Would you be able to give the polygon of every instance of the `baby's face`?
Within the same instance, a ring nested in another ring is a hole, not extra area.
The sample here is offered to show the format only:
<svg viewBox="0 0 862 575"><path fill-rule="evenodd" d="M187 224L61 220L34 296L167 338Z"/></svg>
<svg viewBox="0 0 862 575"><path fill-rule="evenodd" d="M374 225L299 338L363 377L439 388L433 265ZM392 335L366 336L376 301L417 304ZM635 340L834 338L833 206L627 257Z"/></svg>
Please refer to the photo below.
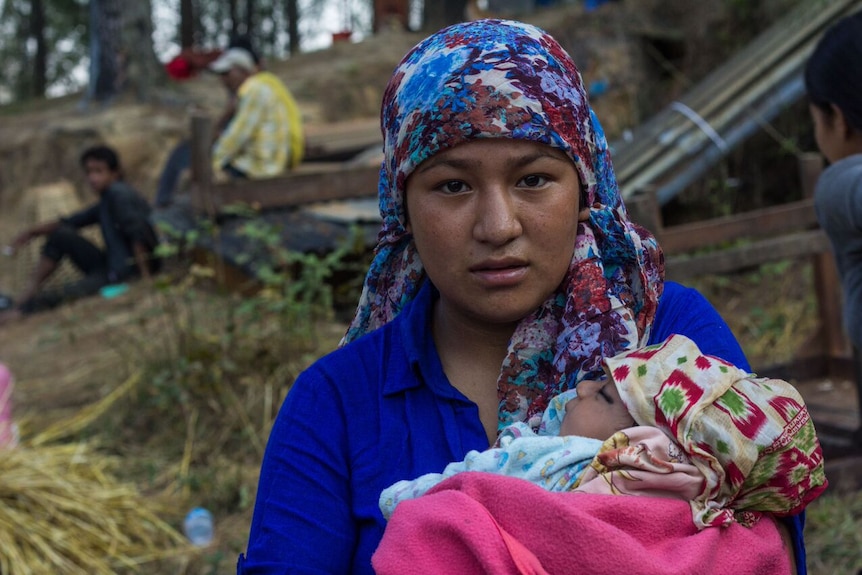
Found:
<svg viewBox="0 0 862 575"><path fill-rule="evenodd" d="M566 413L560 431L560 435L577 435L601 440L605 440L619 430L636 425L624 404L615 385L610 380L596 381L584 380L577 386L578 396L566 403Z"/></svg>

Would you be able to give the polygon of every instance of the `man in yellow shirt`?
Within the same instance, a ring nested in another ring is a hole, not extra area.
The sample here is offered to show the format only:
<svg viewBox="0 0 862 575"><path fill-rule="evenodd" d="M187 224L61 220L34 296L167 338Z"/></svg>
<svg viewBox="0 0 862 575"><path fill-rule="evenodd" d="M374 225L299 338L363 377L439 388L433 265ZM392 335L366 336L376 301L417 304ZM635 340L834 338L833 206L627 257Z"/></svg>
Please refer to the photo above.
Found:
<svg viewBox="0 0 862 575"><path fill-rule="evenodd" d="M304 140L301 118L298 107L290 92L276 76L269 72L259 71L251 54L243 48L230 48L209 66L210 70L220 75L226 88L237 95L236 112L215 143L213 149L213 167L216 172L223 171L235 178L259 178L272 177L299 164L304 150Z"/></svg>

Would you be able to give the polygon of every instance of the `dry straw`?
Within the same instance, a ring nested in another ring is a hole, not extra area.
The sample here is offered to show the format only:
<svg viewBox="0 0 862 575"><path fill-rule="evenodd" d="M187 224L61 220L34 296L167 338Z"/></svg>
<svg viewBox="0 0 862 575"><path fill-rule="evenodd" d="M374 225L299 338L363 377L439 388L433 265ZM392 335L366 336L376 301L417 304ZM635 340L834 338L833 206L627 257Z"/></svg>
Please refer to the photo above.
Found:
<svg viewBox="0 0 862 575"><path fill-rule="evenodd" d="M147 501L133 486L117 482L109 472L114 462L84 444L45 446L34 448L23 446L5 451L0 459L0 574L39 575L51 573L106 575L128 569L135 572L142 564L176 555L187 544L178 532L158 517L158 505Z"/></svg>
<svg viewBox="0 0 862 575"><path fill-rule="evenodd" d="M158 516L167 510L155 500L145 497L132 485L118 481L112 473L117 461L99 453L88 443L56 444L52 442L78 432L110 407L141 379L136 373L114 393L67 421L59 423L18 447L3 450L0 454L0 575L81 574L98 575L140 571L141 565L191 553L191 549L183 536Z"/></svg>

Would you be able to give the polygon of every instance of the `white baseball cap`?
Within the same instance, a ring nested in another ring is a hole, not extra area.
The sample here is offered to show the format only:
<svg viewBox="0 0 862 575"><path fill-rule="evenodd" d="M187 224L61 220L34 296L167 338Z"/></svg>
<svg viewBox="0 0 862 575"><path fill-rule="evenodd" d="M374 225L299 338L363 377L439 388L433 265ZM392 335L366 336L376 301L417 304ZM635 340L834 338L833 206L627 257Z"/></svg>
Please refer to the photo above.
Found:
<svg viewBox="0 0 862 575"><path fill-rule="evenodd" d="M222 53L218 58L209 65L209 69L213 72L220 74L228 72L231 68L235 66L250 72L254 72L256 67L253 58L249 52L242 48L231 48Z"/></svg>

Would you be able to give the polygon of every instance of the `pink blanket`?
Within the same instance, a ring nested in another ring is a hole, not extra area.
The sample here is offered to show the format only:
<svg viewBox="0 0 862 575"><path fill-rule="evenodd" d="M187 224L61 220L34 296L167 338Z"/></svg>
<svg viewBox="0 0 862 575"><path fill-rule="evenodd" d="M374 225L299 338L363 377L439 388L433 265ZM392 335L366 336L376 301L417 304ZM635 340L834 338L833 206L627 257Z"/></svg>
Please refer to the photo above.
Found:
<svg viewBox="0 0 862 575"><path fill-rule="evenodd" d="M770 519L764 518L749 529L738 524L699 531L692 522L689 503L673 499L576 493L552 493L523 480L484 473L467 472L449 478L418 499L402 502L395 510L371 563L379 575L421 572L425 574L479 573L510 574L588 574L607 573L679 575L718 573L744 575L790 573L790 563L778 531Z"/></svg>

